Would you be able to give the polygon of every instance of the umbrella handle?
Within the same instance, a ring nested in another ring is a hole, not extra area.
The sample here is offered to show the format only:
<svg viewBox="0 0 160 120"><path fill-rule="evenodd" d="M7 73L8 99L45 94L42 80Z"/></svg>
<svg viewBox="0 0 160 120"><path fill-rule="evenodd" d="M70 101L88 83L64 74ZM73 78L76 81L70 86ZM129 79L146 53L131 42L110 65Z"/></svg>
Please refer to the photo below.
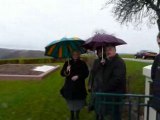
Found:
<svg viewBox="0 0 160 120"><path fill-rule="evenodd" d="M67 61L68 61L68 67L70 65L69 61L69 57Z"/></svg>
<svg viewBox="0 0 160 120"><path fill-rule="evenodd" d="M68 76L70 75L71 67L72 66L68 65L66 71L65 70L65 75Z"/></svg>
<svg viewBox="0 0 160 120"><path fill-rule="evenodd" d="M102 57L101 62L104 66L105 63L104 56L103 45L102 48Z"/></svg>
<svg viewBox="0 0 160 120"><path fill-rule="evenodd" d="M104 58L103 53L104 55L103 50L103 45L102 48L102 61Z"/></svg>
<svg viewBox="0 0 160 120"><path fill-rule="evenodd" d="M66 72L65 70L65 76L69 76L70 75L70 71Z"/></svg>
<svg viewBox="0 0 160 120"><path fill-rule="evenodd" d="M70 75L70 68L68 71L68 68L65 72L65 75L68 76ZM67 67L71 66L70 65L69 60L69 56L67 62L68 62L68 66Z"/></svg>

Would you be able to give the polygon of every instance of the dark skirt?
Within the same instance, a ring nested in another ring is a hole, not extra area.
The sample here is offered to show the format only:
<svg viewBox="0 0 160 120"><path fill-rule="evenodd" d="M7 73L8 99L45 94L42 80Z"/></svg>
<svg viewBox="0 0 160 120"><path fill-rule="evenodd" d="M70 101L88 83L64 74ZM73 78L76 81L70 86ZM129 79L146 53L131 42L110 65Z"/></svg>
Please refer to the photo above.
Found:
<svg viewBox="0 0 160 120"><path fill-rule="evenodd" d="M85 99L83 100L66 100L67 103L70 110L71 111L76 111L82 109L85 105Z"/></svg>

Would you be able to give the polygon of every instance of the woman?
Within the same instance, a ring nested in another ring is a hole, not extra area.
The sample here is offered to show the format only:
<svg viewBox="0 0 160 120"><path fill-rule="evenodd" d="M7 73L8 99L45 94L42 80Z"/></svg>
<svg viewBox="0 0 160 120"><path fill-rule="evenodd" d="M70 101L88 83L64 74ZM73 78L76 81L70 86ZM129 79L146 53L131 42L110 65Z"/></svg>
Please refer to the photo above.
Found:
<svg viewBox="0 0 160 120"><path fill-rule="evenodd" d="M89 72L86 63L81 60L80 59L80 53L76 51L75 50L72 54L72 58L69 62L65 62L65 63L61 71L61 75L66 78L65 81L65 83L62 89L61 88L61 93L64 98L65 98L71 113L70 120L79 120L79 115L80 111L85 104L85 101L87 94L85 86L85 80L88 76Z"/></svg>

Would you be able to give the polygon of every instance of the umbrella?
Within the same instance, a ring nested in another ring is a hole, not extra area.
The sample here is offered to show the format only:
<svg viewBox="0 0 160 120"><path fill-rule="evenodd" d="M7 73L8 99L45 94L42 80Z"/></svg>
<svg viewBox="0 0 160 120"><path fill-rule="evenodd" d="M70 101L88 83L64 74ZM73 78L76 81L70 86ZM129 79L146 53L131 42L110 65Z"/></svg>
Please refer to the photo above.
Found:
<svg viewBox="0 0 160 120"><path fill-rule="evenodd" d="M102 47L107 45L111 45L116 46L126 44L126 42L112 35L106 34L102 33L104 34L97 33L99 34L96 34L92 37L91 37L88 39L87 40L83 46L88 49L94 50L99 47Z"/></svg>
<svg viewBox="0 0 160 120"><path fill-rule="evenodd" d="M45 48L45 54L46 56L50 56L56 58L69 58L71 57L71 53L74 51L78 51L82 54L86 52L84 48L80 47L82 46L83 43L84 45L84 41L79 38L75 37L71 38L67 38L65 37L59 40L56 40L52 42L48 45Z"/></svg>
<svg viewBox="0 0 160 120"><path fill-rule="evenodd" d="M69 59L72 55L70 54L74 51L78 51L82 54L86 52L84 48L82 48L82 43L83 45L85 41L81 40L81 39L76 37L72 38L65 38L65 37L59 40L56 40L52 42L48 45L45 48L45 54L46 56L50 56L56 58L68 58L68 65L67 69L68 73L65 74L68 75L70 74L70 66Z"/></svg>
<svg viewBox="0 0 160 120"><path fill-rule="evenodd" d="M127 44L126 42L112 35L106 34L102 33L104 34L99 33L97 34L96 34L92 37L91 37L88 39L87 40L83 46L84 47L88 49L95 50L97 48L102 47L102 62L104 61L103 56L103 50L104 46L109 45L117 46L120 45Z"/></svg>

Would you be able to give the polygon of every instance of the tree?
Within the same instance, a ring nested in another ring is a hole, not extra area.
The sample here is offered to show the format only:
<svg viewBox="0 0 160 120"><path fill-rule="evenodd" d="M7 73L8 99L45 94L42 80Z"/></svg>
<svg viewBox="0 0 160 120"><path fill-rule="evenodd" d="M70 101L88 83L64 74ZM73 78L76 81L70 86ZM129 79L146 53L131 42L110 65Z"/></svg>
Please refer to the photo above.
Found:
<svg viewBox="0 0 160 120"><path fill-rule="evenodd" d="M106 6L110 4L113 4L113 12L116 18L116 20L120 21L122 24L125 23L133 22L138 23L140 23L144 20L142 19L148 18L146 19L150 22L148 23L155 24L157 21L158 28L160 32L160 0L109 0L106 2Z"/></svg>

